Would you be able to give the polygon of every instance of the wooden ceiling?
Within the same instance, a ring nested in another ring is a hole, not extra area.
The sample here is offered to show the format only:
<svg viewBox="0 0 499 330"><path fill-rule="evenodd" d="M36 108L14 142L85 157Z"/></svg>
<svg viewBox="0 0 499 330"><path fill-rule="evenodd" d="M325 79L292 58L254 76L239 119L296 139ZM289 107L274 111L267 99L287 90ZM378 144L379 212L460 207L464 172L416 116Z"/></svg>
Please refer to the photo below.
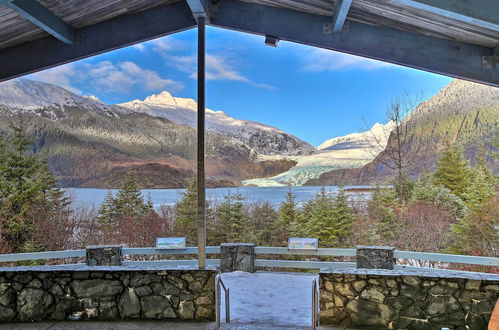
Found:
<svg viewBox="0 0 499 330"><path fill-rule="evenodd" d="M37 0L38 2L75 29L95 24L118 16L136 13L147 9L172 3L180 0ZM49 36L49 34L39 27L22 17L13 10L4 5L0 7L0 49Z"/></svg>
<svg viewBox="0 0 499 330"><path fill-rule="evenodd" d="M476 45L488 47L494 47L499 45L499 30L488 29L458 20L447 18L437 14L404 5L400 2L387 0L353 0L347 19L350 20L377 26L382 26L419 34L463 42ZM325 16L332 16L333 9L337 1L329 0L242 0L248 2L295 10ZM496 9L492 8L490 9L499 12L499 1Z"/></svg>
<svg viewBox="0 0 499 330"><path fill-rule="evenodd" d="M389 27L419 34L463 42L479 46L492 47L499 45L499 30L488 29L469 23L447 18L437 14L405 6L394 1L380 0L353 0L347 19L372 25ZM39 0L37 1L75 29L95 24L117 16L131 14L155 7L177 2L181 0ZM0 6L0 49L41 38L48 35L45 31L30 22L6 6ZM325 16L331 16L337 0L242 0L248 2L295 10Z"/></svg>

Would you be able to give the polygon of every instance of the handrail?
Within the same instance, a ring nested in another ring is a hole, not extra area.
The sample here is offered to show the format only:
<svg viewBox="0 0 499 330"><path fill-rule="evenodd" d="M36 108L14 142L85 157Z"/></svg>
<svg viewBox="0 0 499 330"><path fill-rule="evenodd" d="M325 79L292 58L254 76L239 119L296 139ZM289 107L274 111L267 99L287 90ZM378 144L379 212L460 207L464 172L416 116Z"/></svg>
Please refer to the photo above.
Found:
<svg viewBox="0 0 499 330"><path fill-rule="evenodd" d="M499 266L499 258L489 257L458 255L445 254L435 253L415 252L409 251L400 251L396 250L394 253L394 258L414 259L432 261L442 262L457 263L470 264L492 266Z"/></svg>
<svg viewBox="0 0 499 330"><path fill-rule="evenodd" d="M499 267L499 258L489 257L458 255L405 251L394 250L394 257L397 259L411 259L441 262L466 264ZM319 248L318 250L289 250L285 247L255 247L255 253L262 255L297 255L320 256L333 256L356 257L356 249ZM356 262L305 261L285 260L270 260L256 259L255 265L262 267L299 268L317 269L326 268L356 268ZM0 254L0 262L15 262L20 261L53 259L76 258L85 257L86 251L82 249L78 250L52 251L9 254ZM182 250L158 250L154 247L145 247L141 248L122 248L122 255L195 255L199 252L197 247L187 247ZM153 261L157 263L195 266L197 261L193 259L191 260L171 260ZM209 246L205 248L207 254L220 254L220 246ZM217 265L221 262L217 259L208 259L209 265ZM133 264L144 263L153 264L145 261L137 261ZM123 264L129 264L133 262L124 260ZM408 269L413 267L405 267Z"/></svg>
<svg viewBox="0 0 499 330"><path fill-rule="evenodd" d="M284 260L269 260L255 259L255 266L260 267L266 267L289 268L316 269L329 268L356 268L356 262L334 262L312 261L306 261Z"/></svg>
<svg viewBox="0 0 499 330"><path fill-rule="evenodd" d="M319 296L317 286L317 281L314 277L312 285L312 315L311 313L312 330L316 330L318 325L319 325L319 319L318 315L320 311L319 304Z"/></svg>
<svg viewBox="0 0 499 330"><path fill-rule="evenodd" d="M350 248L341 249L339 248L320 248L316 250L291 250L286 247L255 247L255 254L282 255L300 255L323 256L349 256L356 257L356 249Z"/></svg>
<svg viewBox="0 0 499 330"><path fill-rule="evenodd" d="M6 254L0 254L0 262L12 262L19 261L38 260L53 259L66 258L83 257L87 254L85 250L65 250L63 251L57 251L35 252L26 253Z"/></svg>
<svg viewBox="0 0 499 330"><path fill-rule="evenodd" d="M125 255L193 255L198 253L198 247L187 247L181 250L166 250L161 249L159 250L154 247L144 247L142 248L122 248L122 254ZM206 254L220 254L220 246L206 246Z"/></svg>
<svg viewBox="0 0 499 330"><path fill-rule="evenodd" d="M225 303L225 319L226 323L230 323L230 288L226 287L219 273L215 279L215 296L216 304L215 302L216 314L216 325L215 329L218 330L221 324L221 314L220 310L221 300L221 287L224 291Z"/></svg>

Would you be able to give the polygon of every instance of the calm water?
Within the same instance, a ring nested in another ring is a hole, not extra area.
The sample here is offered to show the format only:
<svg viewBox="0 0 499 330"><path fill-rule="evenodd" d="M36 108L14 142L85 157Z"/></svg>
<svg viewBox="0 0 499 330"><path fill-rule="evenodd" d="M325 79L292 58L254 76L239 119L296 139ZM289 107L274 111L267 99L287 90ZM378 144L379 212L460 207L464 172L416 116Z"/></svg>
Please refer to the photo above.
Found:
<svg viewBox="0 0 499 330"><path fill-rule="evenodd" d="M268 201L272 204L276 205L283 201L288 191L288 187L241 187L237 188L223 188L207 189L207 198L216 203L222 201L224 196L229 194L233 194L240 192L248 203L262 201ZM103 201L107 192L107 189L79 188L67 188L66 190L74 198L76 203L94 204L97 208ZM180 199L180 192L185 191L184 189L143 189L142 193L144 197L150 196L155 207L164 204L172 205ZM322 187L316 186L309 186L303 187L299 186L290 188L296 196L296 201L299 203L309 200L315 196ZM334 186L328 186L324 189L331 192L338 191L338 187ZM347 186L344 188L360 188L369 186ZM370 195L369 193L363 193L366 197ZM118 190L112 190L114 195Z"/></svg>

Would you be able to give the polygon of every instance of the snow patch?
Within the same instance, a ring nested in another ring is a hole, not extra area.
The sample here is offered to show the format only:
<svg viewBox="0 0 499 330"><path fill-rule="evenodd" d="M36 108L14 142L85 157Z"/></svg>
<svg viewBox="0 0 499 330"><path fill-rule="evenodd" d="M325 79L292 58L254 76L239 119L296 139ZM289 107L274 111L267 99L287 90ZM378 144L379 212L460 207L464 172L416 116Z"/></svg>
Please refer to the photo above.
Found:
<svg viewBox="0 0 499 330"><path fill-rule="evenodd" d="M222 279L230 291L230 309L231 323L241 323L264 324L268 326L311 326L311 294L312 282L318 279L317 275L274 273L261 272L251 273L237 271L230 273L222 273ZM225 322L225 303L222 294L222 322Z"/></svg>

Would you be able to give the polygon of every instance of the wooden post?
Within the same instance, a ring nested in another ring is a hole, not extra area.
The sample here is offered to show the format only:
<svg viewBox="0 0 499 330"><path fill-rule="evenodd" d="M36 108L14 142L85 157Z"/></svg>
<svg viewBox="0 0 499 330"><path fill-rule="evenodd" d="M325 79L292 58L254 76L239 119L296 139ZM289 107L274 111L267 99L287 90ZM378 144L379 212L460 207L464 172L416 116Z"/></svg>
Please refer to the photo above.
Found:
<svg viewBox="0 0 499 330"><path fill-rule="evenodd" d="M198 29L198 51L197 102L197 221L198 243L198 268L203 270L206 266L206 211L205 206L206 202L205 193L205 17L199 17L197 21Z"/></svg>

